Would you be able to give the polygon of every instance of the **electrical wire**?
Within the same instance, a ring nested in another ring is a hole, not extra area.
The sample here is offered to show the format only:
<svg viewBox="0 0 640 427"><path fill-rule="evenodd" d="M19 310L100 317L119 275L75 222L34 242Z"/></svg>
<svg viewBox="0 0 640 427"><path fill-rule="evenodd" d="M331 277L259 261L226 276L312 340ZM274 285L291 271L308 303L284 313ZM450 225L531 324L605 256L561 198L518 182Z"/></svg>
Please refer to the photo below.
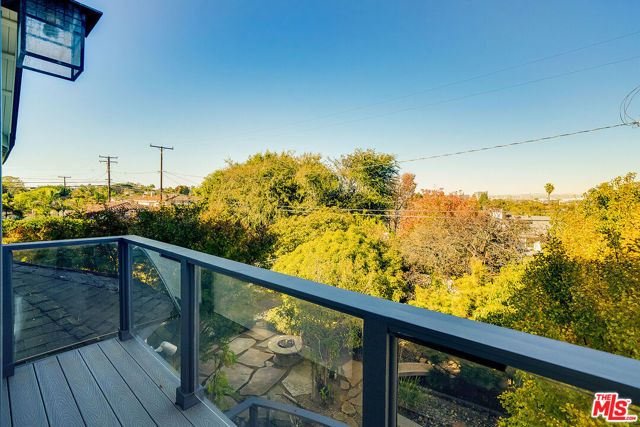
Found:
<svg viewBox="0 0 640 427"><path fill-rule="evenodd" d="M590 133L627 126L638 125L638 121L628 123L620 123L588 129L570 132L508 143L457 151L448 153L444 153L388 162L375 163L352 168L351 170L367 169L382 166L396 166L400 164L419 161L455 156L516 146L521 145L548 141L560 138ZM308 172L306 173L297 173L272 176L244 177L239 176L237 177L221 179L224 181L234 181L239 179L246 180L270 180L276 178L284 178L296 176L318 175L323 172Z"/></svg>
<svg viewBox="0 0 640 427"><path fill-rule="evenodd" d="M412 92L402 95L387 98L377 101L309 118L266 128L252 130L223 138L224 140L233 139L257 133L261 133L320 120L381 105L405 99L454 86L489 77L502 73L560 57L582 51L591 48L634 36L640 34L640 30L635 31L599 41L582 46L557 53L537 58L491 71L464 78L425 89Z"/></svg>
<svg viewBox="0 0 640 427"><path fill-rule="evenodd" d="M174 180L175 178L183 180L191 184L192 185L198 186L202 183L197 183L193 180L179 175L168 171L165 171L163 172L171 176L174 176Z"/></svg>
<svg viewBox="0 0 640 427"><path fill-rule="evenodd" d="M375 114L347 120L336 122L326 124L289 133L282 133L270 137L277 138L284 136L303 134L312 131L368 120L380 118L412 111L420 110L449 103L507 90L541 82L570 76L576 74L635 60L640 59L640 55L636 55L631 57L566 72L509 85L481 91L476 92L431 103L408 107L403 108L387 112Z"/></svg>
<svg viewBox="0 0 640 427"><path fill-rule="evenodd" d="M356 212L357 215L364 216L388 218L428 218L447 217L444 215L429 215L405 214L401 213L407 211L403 210L399 210L391 213ZM277 206L273 208L282 212L293 214L305 215L317 212L317 209L299 208L281 206ZM468 212L480 214L486 214L487 211L476 210L474 211L469 210L467 211L431 211L438 214L447 213L453 213ZM340 215L344 216L353 214L353 212L337 211L328 210L322 213L329 215ZM517 218L526 221L546 221L546 219ZM513 215L516 216L541 216L537 213L532 213ZM251 208L251 206L234 204L233 206L241 208Z"/></svg>
<svg viewBox="0 0 640 427"><path fill-rule="evenodd" d="M452 152L419 157L408 159L393 161L390 165L397 166L399 164L462 155L511 147L516 146L541 142L545 142L560 138L590 133L627 126L636 126L640 125L639 121L632 121L630 122L625 122L583 130L563 133L555 135L542 137L507 143ZM260 180L298 176L317 175L321 172L309 172L300 174L298 173L273 176L247 177L235 177L231 179L223 179L223 181L234 181L239 179L248 180ZM381 162L353 168L350 170L367 169L382 166L388 166L390 162ZM184 179L172 172L164 171L169 174Z"/></svg>
<svg viewBox="0 0 640 427"><path fill-rule="evenodd" d="M454 156L478 152L492 150L509 147L533 143L539 142L543 142L559 138L600 131L603 130L612 129L624 126L638 125L638 122L631 122L629 123L622 123L594 128L590 129L564 133L551 136L537 138L514 142L505 144L501 144L490 146L454 152L434 155L402 160L398 161L398 163L405 163Z"/></svg>
<svg viewBox="0 0 640 427"><path fill-rule="evenodd" d="M632 102L640 90L640 86L637 86L627 94L623 99L620 104L619 110L619 114L621 122L627 124L632 124L637 123L637 119L632 116L629 110Z"/></svg>

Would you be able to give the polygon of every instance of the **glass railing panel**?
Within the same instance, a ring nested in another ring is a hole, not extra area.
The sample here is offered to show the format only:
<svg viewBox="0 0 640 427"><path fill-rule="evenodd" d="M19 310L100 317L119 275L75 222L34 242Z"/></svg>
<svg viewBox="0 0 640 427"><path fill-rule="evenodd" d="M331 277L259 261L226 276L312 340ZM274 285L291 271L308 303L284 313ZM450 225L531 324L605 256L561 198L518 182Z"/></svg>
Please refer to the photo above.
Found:
<svg viewBox="0 0 640 427"><path fill-rule="evenodd" d="M595 419L591 417L594 393L506 366L502 367L488 363L479 363L404 340L398 340L398 372L397 409L398 425L415 426L456 426L561 425L607 425L603 418ZM632 407L630 414L637 413L638 407Z"/></svg>
<svg viewBox="0 0 640 427"><path fill-rule="evenodd" d="M278 424L266 424L267 420L290 420L291 416L286 409L302 408L316 414L351 425L362 425L362 320L354 317L217 273L202 268L200 285L199 379L207 397L221 409L228 411L252 396L285 405L285 410L260 408L259 425L292 425L282 421ZM308 420L299 425L315 425Z"/></svg>
<svg viewBox="0 0 640 427"><path fill-rule="evenodd" d="M135 334L143 340L178 372L180 371L180 344L180 262L167 258L157 252L141 248L137 246L131 246L132 262L132 311Z"/></svg>
<svg viewBox="0 0 640 427"><path fill-rule="evenodd" d="M117 243L104 243L53 248L26 249L13 251L12 283L13 287L15 362L46 354L93 339L117 333L119 326L119 292Z"/></svg>

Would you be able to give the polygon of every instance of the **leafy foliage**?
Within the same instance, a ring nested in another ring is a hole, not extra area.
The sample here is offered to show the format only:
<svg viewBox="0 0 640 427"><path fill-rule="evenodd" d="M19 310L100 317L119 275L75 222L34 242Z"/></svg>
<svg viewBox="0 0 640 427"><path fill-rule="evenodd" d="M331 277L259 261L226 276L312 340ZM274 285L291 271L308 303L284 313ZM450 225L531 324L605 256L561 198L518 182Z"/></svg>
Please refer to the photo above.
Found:
<svg viewBox="0 0 640 427"><path fill-rule="evenodd" d="M282 299L282 304L272 309L267 313L266 320L272 323L276 329L288 334L299 335L305 344L312 363L312 372L314 383L313 393L315 398L320 398L324 403L331 399L331 390L330 377L338 368L336 364L339 357L361 346L362 321L342 313L284 295Z"/></svg>
<svg viewBox="0 0 640 427"><path fill-rule="evenodd" d="M547 194L547 198L549 201L551 193L555 190L555 189L554 185L550 183L546 183L544 187L545 191Z"/></svg>
<svg viewBox="0 0 640 427"><path fill-rule="evenodd" d="M281 257L274 265L273 269L280 272L383 298L399 301L406 294L406 283L403 277L401 255L387 243L382 235L376 235L365 227L352 224L345 231L329 230L318 237L301 244L292 252Z"/></svg>
<svg viewBox="0 0 640 427"><path fill-rule="evenodd" d="M500 397L501 403L510 416L501 419L500 426L516 426L527 427L532 425L559 426L596 426L609 424L603 420L591 418L590 413L593 395L585 391L519 371L515 375L514 382L509 390L505 391Z"/></svg>
<svg viewBox="0 0 640 427"><path fill-rule="evenodd" d="M199 193L206 201L208 217L223 216L250 226L265 226L288 214L280 211L284 209L322 205L331 205L331 201L338 190L338 179L320 160L320 156L307 154L297 156L290 152L278 153L267 152L263 154L256 154L243 163L228 162L228 166L209 175L202 184Z"/></svg>
<svg viewBox="0 0 640 427"><path fill-rule="evenodd" d="M397 192L398 182L398 167L394 156L389 154L377 153L373 149L365 150L358 149L353 153L344 155L333 162L340 179L341 187L340 206L358 209L381 210L394 208L394 196Z"/></svg>
<svg viewBox="0 0 640 427"><path fill-rule="evenodd" d="M471 273L471 260L475 259L481 262L494 274L507 264L521 260L523 255L519 240L526 229L525 224L515 220L500 220L480 211L475 199L467 199L456 193L446 194L442 191L431 191L424 190L408 204L415 214L401 221L399 234L396 240L398 246L404 257L412 267L413 280L423 286L436 282L440 279L449 279Z"/></svg>
<svg viewBox="0 0 640 427"><path fill-rule="evenodd" d="M110 211L59 218L50 214L69 208L81 210L85 205L106 202L104 188L88 186L73 190L70 198L55 186L26 191L18 180L6 178L4 205L20 217L34 213L34 218L4 221L5 242L135 234L256 265L271 266L276 271L383 298L519 330L640 359L640 185L632 173L591 189L582 201L567 205L524 201L468 198L460 193L445 194L443 190L424 190L417 193L413 175L399 176L395 156L368 150L357 150L325 165L319 155L269 152L255 155L241 163L228 162L226 167L209 175L197 192L203 200L201 205L145 211L130 219ZM423 379L427 387L456 394L473 387L489 389L495 402L499 389L501 406L509 413L504 425L595 425L584 409L591 397L581 391L518 372L507 386L485 370L427 352L423 354L435 368ZM268 320L280 331L301 335L313 361L316 398L329 402L333 393L330 377L340 356L359 351L362 323L348 316L285 296L276 308L266 307ZM236 360L227 343L257 314L246 307L257 307L253 298L274 298L275 293L257 294L255 289L208 274L202 278L222 293L203 291L201 335L202 357L213 364L214 372L207 385L208 396L217 401L231 392L223 370ZM518 214L552 214L553 226L541 253L526 257L522 239L533 232L525 222L491 216L495 208ZM54 253L44 251L20 254L24 259L73 268L98 268L77 258L92 258L94 263L114 255L112 249L102 253L61 250ZM418 408L421 391L409 381L400 386L402 398ZM125 185L115 191L138 191L140 186ZM221 309L227 309L248 319L235 318ZM549 199L554 187L549 183L544 187ZM189 192L187 187L174 190L179 193Z"/></svg>

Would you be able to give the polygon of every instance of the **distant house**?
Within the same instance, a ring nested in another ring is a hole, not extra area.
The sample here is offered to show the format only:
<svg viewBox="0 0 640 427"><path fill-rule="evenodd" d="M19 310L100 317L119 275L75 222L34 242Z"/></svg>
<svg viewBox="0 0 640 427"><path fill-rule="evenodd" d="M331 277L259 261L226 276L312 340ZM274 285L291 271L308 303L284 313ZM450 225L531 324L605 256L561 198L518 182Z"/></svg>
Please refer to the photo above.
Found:
<svg viewBox="0 0 640 427"><path fill-rule="evenodd" d="M158 207L160 206L160 202L158 197L152 196L140 196L142 197L134 198L132 201L136 204L143 206L151 207L153 208Z"/></svg>
<svg viewBox="0 0 640 427"><path fill-rule="evenodd" d="M503 219L505 218L505 214L503 210L501 209L497 210L490 210L490 216L496 219Z"/></svg>
<svg viewBox="0 0 640 427"><path fill-rule="evenodd" d="M564 204L566 204L578 202L584 200L584 197L582 196L578 197L576 197L561 199L559 202L559 203Z"/></svg>
<svg viewBox="0 0 640 427"><path fill-rule="evenodd" d="M128 201L113 201L106 204L98 204L88 205L85 209L85 213L93 213L105 210L123 212L125 217L130 217L142 210L148 210L148 207Z"/></svg>
<svg viewBox="0 0 640 427"><path fill-rule="evenodd" d="M174 205L182 206L191 204L200 199L196 197L179 194L172 194L163 197L165 206ZM160 202L159 197L155 196L142 196L137 198L131 199L134 203L152 208L157 208L160 206Z"/></svg>
<svg viewBox="0 0 640 427"><path fill-rule="evenodd" d="M165 204L176 205L183 206L192 204L198 200L200 200L196 197L179 194L168 196L165 200Z"/></svg>
<svg viewBox="0 0 640 427"><path fill-rule="evenodd" d="M523 234L522 241L524 248L528 254L533 254L542 250L542 243L545 238L546 237L551 226L550 222L551 216L533 215L507 215L507 219L514 219L522 221L529 225L528 231Z"/></svg>

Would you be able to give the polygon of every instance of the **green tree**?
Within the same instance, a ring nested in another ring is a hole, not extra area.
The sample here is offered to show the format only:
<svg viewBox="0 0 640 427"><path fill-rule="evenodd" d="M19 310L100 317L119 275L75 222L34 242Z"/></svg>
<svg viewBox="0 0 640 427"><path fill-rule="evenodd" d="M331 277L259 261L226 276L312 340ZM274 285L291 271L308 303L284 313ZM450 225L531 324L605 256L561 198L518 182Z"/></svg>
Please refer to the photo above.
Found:
<svg viewBox="0 0 640 427"><path fill-rule="evenodd" d="M13 205L16 211L20 211L24 215L35 213L36 215L49 216L52 211L58 211L62 210L62 202L61 198L62 186L58 187L41 187L33 190L16 193L13 197Z"/></svg>
<svg viewBox="0 0 640 427"><path fill-rule="evenodd" d="M405 296L407 289L402 270L402 259L398 251L391 247L384 237L384 228L379 228L378 236L369 229L354 224L349 226L346 231L338 230L328 230L323 234L298 246L294 251L279 258L272 269L283 273L383 298L399 301Z"/></svg>
<svg viewBox="0 0 640 427"><path fill-rule="evenodd" d="M510 304L510 300L515 292L521 287L523 269L520 265L513 263L503 268L499 274L491 274L487 266L479 260L474 259L471 264L471 273L450 281L433 284L429 286L416 286L414 297L408 304L424 308L471 319L507 327L511 326L514 309Z"/></svg>
<svg viewBox="0 0 640 427"><path fill-rule="evenodd" d="M261 226L270 225L279 218L296 213L307 208L334 204L339 185L337 177L321 161L320 156L308 154L296 155L292 152L275 153L268 152L251 156L246 162L236 163L229 161L226 167L207 176L198 191L199 195L204 198L206 206L205 215L209 217L225 216L251 226Z"/></svg>
<svg viewBox="0 0 640 427"><path fill-rule="evenodd" d="M65 203L69 208L78 211L83 211L88 205L99 204L103 204L107 202L107 188L104 186L98 186L89 185L77 187L71 190L71 196Z"/></svg>
<svg viewBox="0 0 640 427"><path fill-rule="evenodd" d="M394 195L397 195L398 183L398 174L399 168L394 155L379 153L372 149L364 150L358 149L353 153L344 155L333 162L341 184L341 205L347 208L377 210L388 210L394 208Z"/></svg>
<svg viewBox="0 0 640 427"><path fill-rule="evenodd" d="M550 200L550 195L555 189L554 185L550 183L546 183L544 187L546 194L547 192L547 198L549 202Z"/></svg>
<svg viewBox="0 0 640 427"><path fill-rule="evenodd" d="M188 187L184 185L180 185L175 188L175 191L179 194L185 195L189 195L190 192L189 187Z"/></svg>
<svg viewBox="0 0 640 427"><path fill-rule="evenodd" d="M304 215L294 215L280 218L270 229L276 237L275 254L276 259L293 251L302 244L320 237L327 231L340 231L344 232L352 225L357 225L369 230L375 234L385 233L386 229L381 223L374 218L350 214L335 208L320 208Z"/></svg>
<svg viewBox="0 0 640 427"><path fill-rule="evenodd" d="M200 207L196 205L189 206L173 206L154 211L141 211L129 224L129 233L161 241L250 264L261 264L265 262L271 252L275 237L263 226L250 227L245 225L240 221L222 217L202 217Z"/></svg>
<svg viewBox="0 0 640 427"><path fill-rule="evenodd" d="M2 194L8 194L12 196L18 193L22 192L27 191L23 181L17 177L9 176L2 176Z"/></svg>

